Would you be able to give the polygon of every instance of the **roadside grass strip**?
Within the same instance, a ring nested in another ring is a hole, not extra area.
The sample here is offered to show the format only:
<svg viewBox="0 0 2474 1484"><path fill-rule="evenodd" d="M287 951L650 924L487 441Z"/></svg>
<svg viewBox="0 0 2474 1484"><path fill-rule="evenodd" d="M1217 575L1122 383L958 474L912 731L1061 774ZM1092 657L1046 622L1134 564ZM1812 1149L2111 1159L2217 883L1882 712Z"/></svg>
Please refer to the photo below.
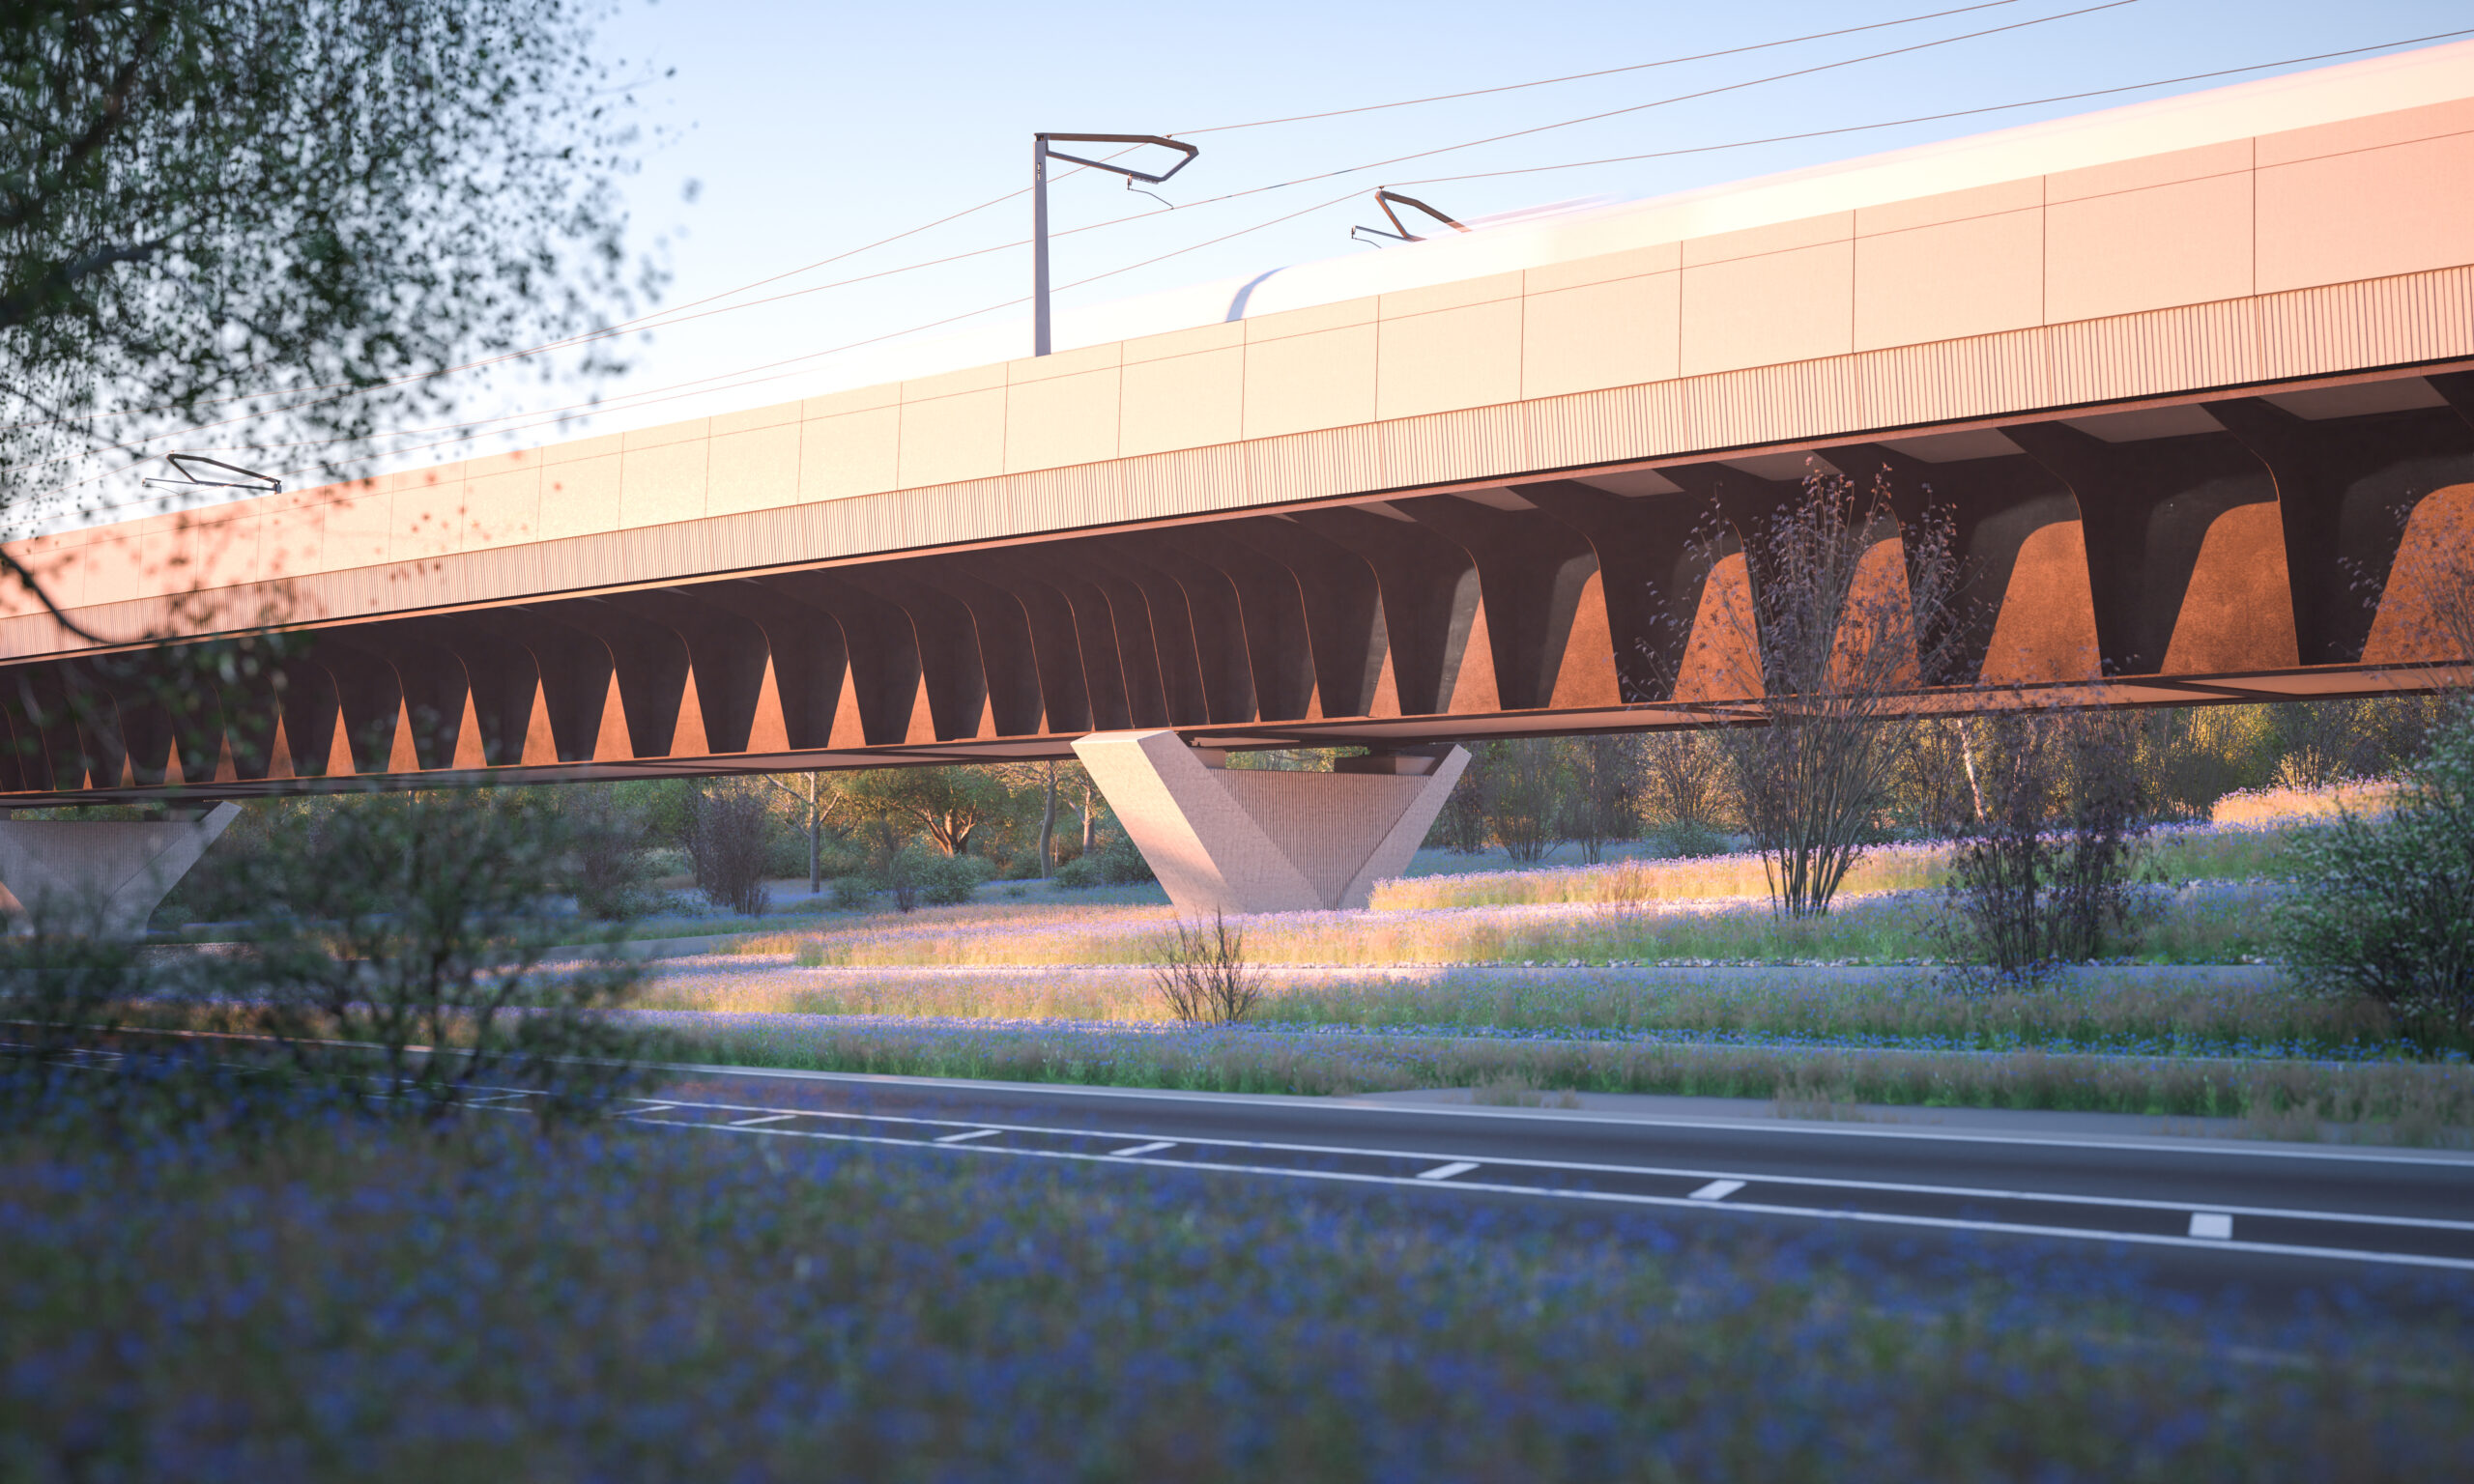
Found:
<svg viewBox="0 0 2474 1484"><path fill-rule="evenodd" d="M2088 1111L2249 1119L2261 1137L2320 1138L2323 1125L2344 1127L2352 1137L2445 1147L2474 1146L2474 1065L2456 1062L2257 1060L2016 1051L1994 1053L1811 1045L1706 1044L1676 1041L1335 1034L1251 1029L640 1013L677 1041L680 1059L724 1065L977 1079L1234 1092L1340 1095L1433 1088L1508 1086L1547 1091L1676 1094L1771 1099L1808 1108L1856 1103Z"/></svg>

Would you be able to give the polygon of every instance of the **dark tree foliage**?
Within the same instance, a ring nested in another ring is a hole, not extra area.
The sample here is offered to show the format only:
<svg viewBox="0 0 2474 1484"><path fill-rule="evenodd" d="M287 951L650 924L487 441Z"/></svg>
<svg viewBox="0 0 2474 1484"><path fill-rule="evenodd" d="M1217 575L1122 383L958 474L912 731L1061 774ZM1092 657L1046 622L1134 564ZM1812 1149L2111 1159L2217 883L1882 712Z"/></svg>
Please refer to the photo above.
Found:
<svg viewBox="0 0 2474 1484"><path fill-rule="evenodd" d="M49 515L93 503L93 478L169 451L209 450L275 475L327 471L380 426L446 406L443 368L579 328L628 293L614 180L633 140L618 117L626 103L589 48L594 0L0 0L0 505Z"/></svg>
<svg viewBox="0 0 2474 1484"><path fill-rule="evenodd" d="M744 916L761 916L768 905L765 873L769 819L762 797L744 790L715 789L698 795L689 850L698 887L714 904Z"/></svg>
<svg viewBox="0 0 2474 1484"><path fill-rule="evenodd" d="M552 949L576 940L580 926L558 905L574 888L581 827L530 790L375 794L340 801L308 823L275 837L256 865L257 909L235 932L236 949L197 961L207 1024L273 1046L301 1074L329 1080L382 1108L433 1115L507 1085L544 1090L550 1112L590 1112L642 1081L647 1038L608 1012L625 1009L643 980L642 963L619 956L625 922L598 928L599 952L573 963L550 964Z"/></svg>
<svg viewBox="0 0 2474 1484"><path fill-rule="evenodd" d="M2294 850L2295 885L2281 906L2278 932L2281 955L2294 975L2308 985L2365 995L2386 1007L2410 1030L2440 1038L2474 1031L2474 715L2462 714L2435 731L2429 755L2407 773L2386 815L2348 813L2305 836Z"/></svg>
<svg viewBox="0 0 2474 1484"><path fill-rule="evenodd" d="M1563 746L1570 782L1566 803L1565 835L1581 845L1586 861L1597 865L1607 843L1635 834L1645 782L1640 739L1623 735L1595 735L1566 739Z"/></svg>

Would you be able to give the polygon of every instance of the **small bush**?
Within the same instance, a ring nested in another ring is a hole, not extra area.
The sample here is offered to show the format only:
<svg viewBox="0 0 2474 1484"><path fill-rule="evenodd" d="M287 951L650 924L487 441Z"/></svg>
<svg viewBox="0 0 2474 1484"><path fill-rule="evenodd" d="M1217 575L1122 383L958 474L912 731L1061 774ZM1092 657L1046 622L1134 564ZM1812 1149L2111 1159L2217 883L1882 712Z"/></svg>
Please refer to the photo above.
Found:
<svg viewBox="0 0 2474 1484"><path fill-rule="evenodd" d="M1101 864L1095 851L1092 855L1077 856L1056 868L1051 878L1057 887L1077 890L1092 888L1102 884Z"/></svg>
<svg viewBox="0 0 2474 1484"><path fill-rule="evenodd" d="M765 879L770 817L762 800L751 794L734 792L705 795L697 803L690 848L698 887L715 905L745 916L761 916L768 905Z"/></svg>
<svg viewBox="0 0 2474 1484"><path fill-rule="evenodd" d="M1263 991L1261 972L1247 963L1241 930L1230 928L1222 915L1216 912L1211 929L1180 921L1163 943L1161 960L1152 968L1154 982L1171 1013L1180 1020L1212 1025L1233 1025L1245 1021L1259 1002Z"/></svg>
<svg viewBox="0 0 2474 1484"><path fill-rule="evenodd" d="M931 855L921 863L917 872L920 900L932 905L957 905L971 899L976 888L984 878L977 860L968 856L949 857Z"/></svg>
<svg viewBox="0 0 2474 1484"><path fill-rule="evenodd" d="M647 826L643 814L611 789L590 786L577 789L564 801L563 816L574 840L575 899L579 912L602 921L618 921L645 915L652 905L655 865L643 843Z"/></svg>
<svg viewBox="0 0 2474 1484"><path fill-rule="evenodd" d="M1102 881L1113 886L1129 886L1156 881L1156 874L1149 863L1130 839L1118 836L1097 852L1096 869Z"/></svg>
<svg viewBox="0 0 2474 1484"><path fill-rule="evenodd" d="M1734 848L1726 837L1703 820L1686 818L1660 823L1645 832L1644 839L1654 856L1660 858L1700 858L1730 854Z"/></svg>
<svg viewBox="0 0 2474 1484"><path fill-rule="evenodd" d="M865 878L855 875L842 875L833 878L829 884L831 899L835 909L849 911L864 910L871 904L876 890Z"/></svg>
<svg viewBox="0 0 2474 1484"><path fill-rule="evenodd" d="M2384 818L2346 812L2327 826L2305 833L2293 846L2298 881L2282 916L2277 950L2295 975L2305 983L2361 993L2390 1008L2406 1024L2460 1032L2474 1027L2474 717L2465 717L2437 733L2425 759L2405 775Z"/></svg>
<svg viewBox="0 0 2474 1484"><path fill-rule="evenodd" d="M932 855L914 842L905 844L886 855L881 872L884 888L892 896L897 910L906 914L915 910L920 903L922 892L922 878L930 868Z"/></svg>
<svg viewBox="0 0 2474 1484"><path fill-rule="evenodd" d="M2136 720L2116 714L2082 713L2061 715L2009 714L1989 718L1982 727L1987 742L1967 809L1956 821L1948 899L1952 956L1988 965L2004 978L2040 977L2058 964L2094 958L2134 937L2142 923L2132 871L2146 832L2147 801L2138 782Z"/></svg>

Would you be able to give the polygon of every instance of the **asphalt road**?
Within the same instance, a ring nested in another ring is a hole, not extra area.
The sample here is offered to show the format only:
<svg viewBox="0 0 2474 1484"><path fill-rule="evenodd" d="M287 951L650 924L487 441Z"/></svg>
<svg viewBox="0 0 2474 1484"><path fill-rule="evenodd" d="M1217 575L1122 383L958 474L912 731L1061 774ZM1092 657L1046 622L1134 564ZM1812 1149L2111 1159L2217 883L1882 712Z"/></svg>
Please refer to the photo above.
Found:
<svg viewBox="0 0 2474 1484"><path fill-rule="evenodd" d="M2060 1246L2114 1255L2172 1287L2267 1300L2334 1288L2474 1293L2474 1156L2433 1152L1877 1126L1604 1116L1584 1112L1386 1104L1347 1099L1171 1093L695 1068L626 1116L707 1137L756 1137L914 1147L944 1158L1026 1158L1208 1170L1234 1181L1286 1181L1326 1190L1385 1188L1437 1200L1501 1200L1602 1215L1621 1210L1655 1214L1673 1224L1753 1223L1787 1233L1829 1223L1865 1245L1917 1259L1956 1241Z"/></svg>

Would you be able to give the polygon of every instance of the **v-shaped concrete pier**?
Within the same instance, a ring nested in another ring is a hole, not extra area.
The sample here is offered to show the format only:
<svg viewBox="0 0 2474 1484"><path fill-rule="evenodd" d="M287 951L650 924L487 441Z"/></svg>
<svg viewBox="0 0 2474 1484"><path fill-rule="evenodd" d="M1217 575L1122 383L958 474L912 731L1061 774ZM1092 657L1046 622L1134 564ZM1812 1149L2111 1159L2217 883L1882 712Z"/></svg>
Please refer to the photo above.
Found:
<svg viewBox="0 0 2474 1484"><path fill-rule="evenodd" d="M1234 769L1223 766L1223 754L1189 747L1174 730L1098 732L1075 743L1075 750L1180 912L1193 915L1365 907L1374 881L1402 872L1468 763L1467 751L1455 746L1440 756L1408 754L1344 758L1333 773Z"/></svg>

